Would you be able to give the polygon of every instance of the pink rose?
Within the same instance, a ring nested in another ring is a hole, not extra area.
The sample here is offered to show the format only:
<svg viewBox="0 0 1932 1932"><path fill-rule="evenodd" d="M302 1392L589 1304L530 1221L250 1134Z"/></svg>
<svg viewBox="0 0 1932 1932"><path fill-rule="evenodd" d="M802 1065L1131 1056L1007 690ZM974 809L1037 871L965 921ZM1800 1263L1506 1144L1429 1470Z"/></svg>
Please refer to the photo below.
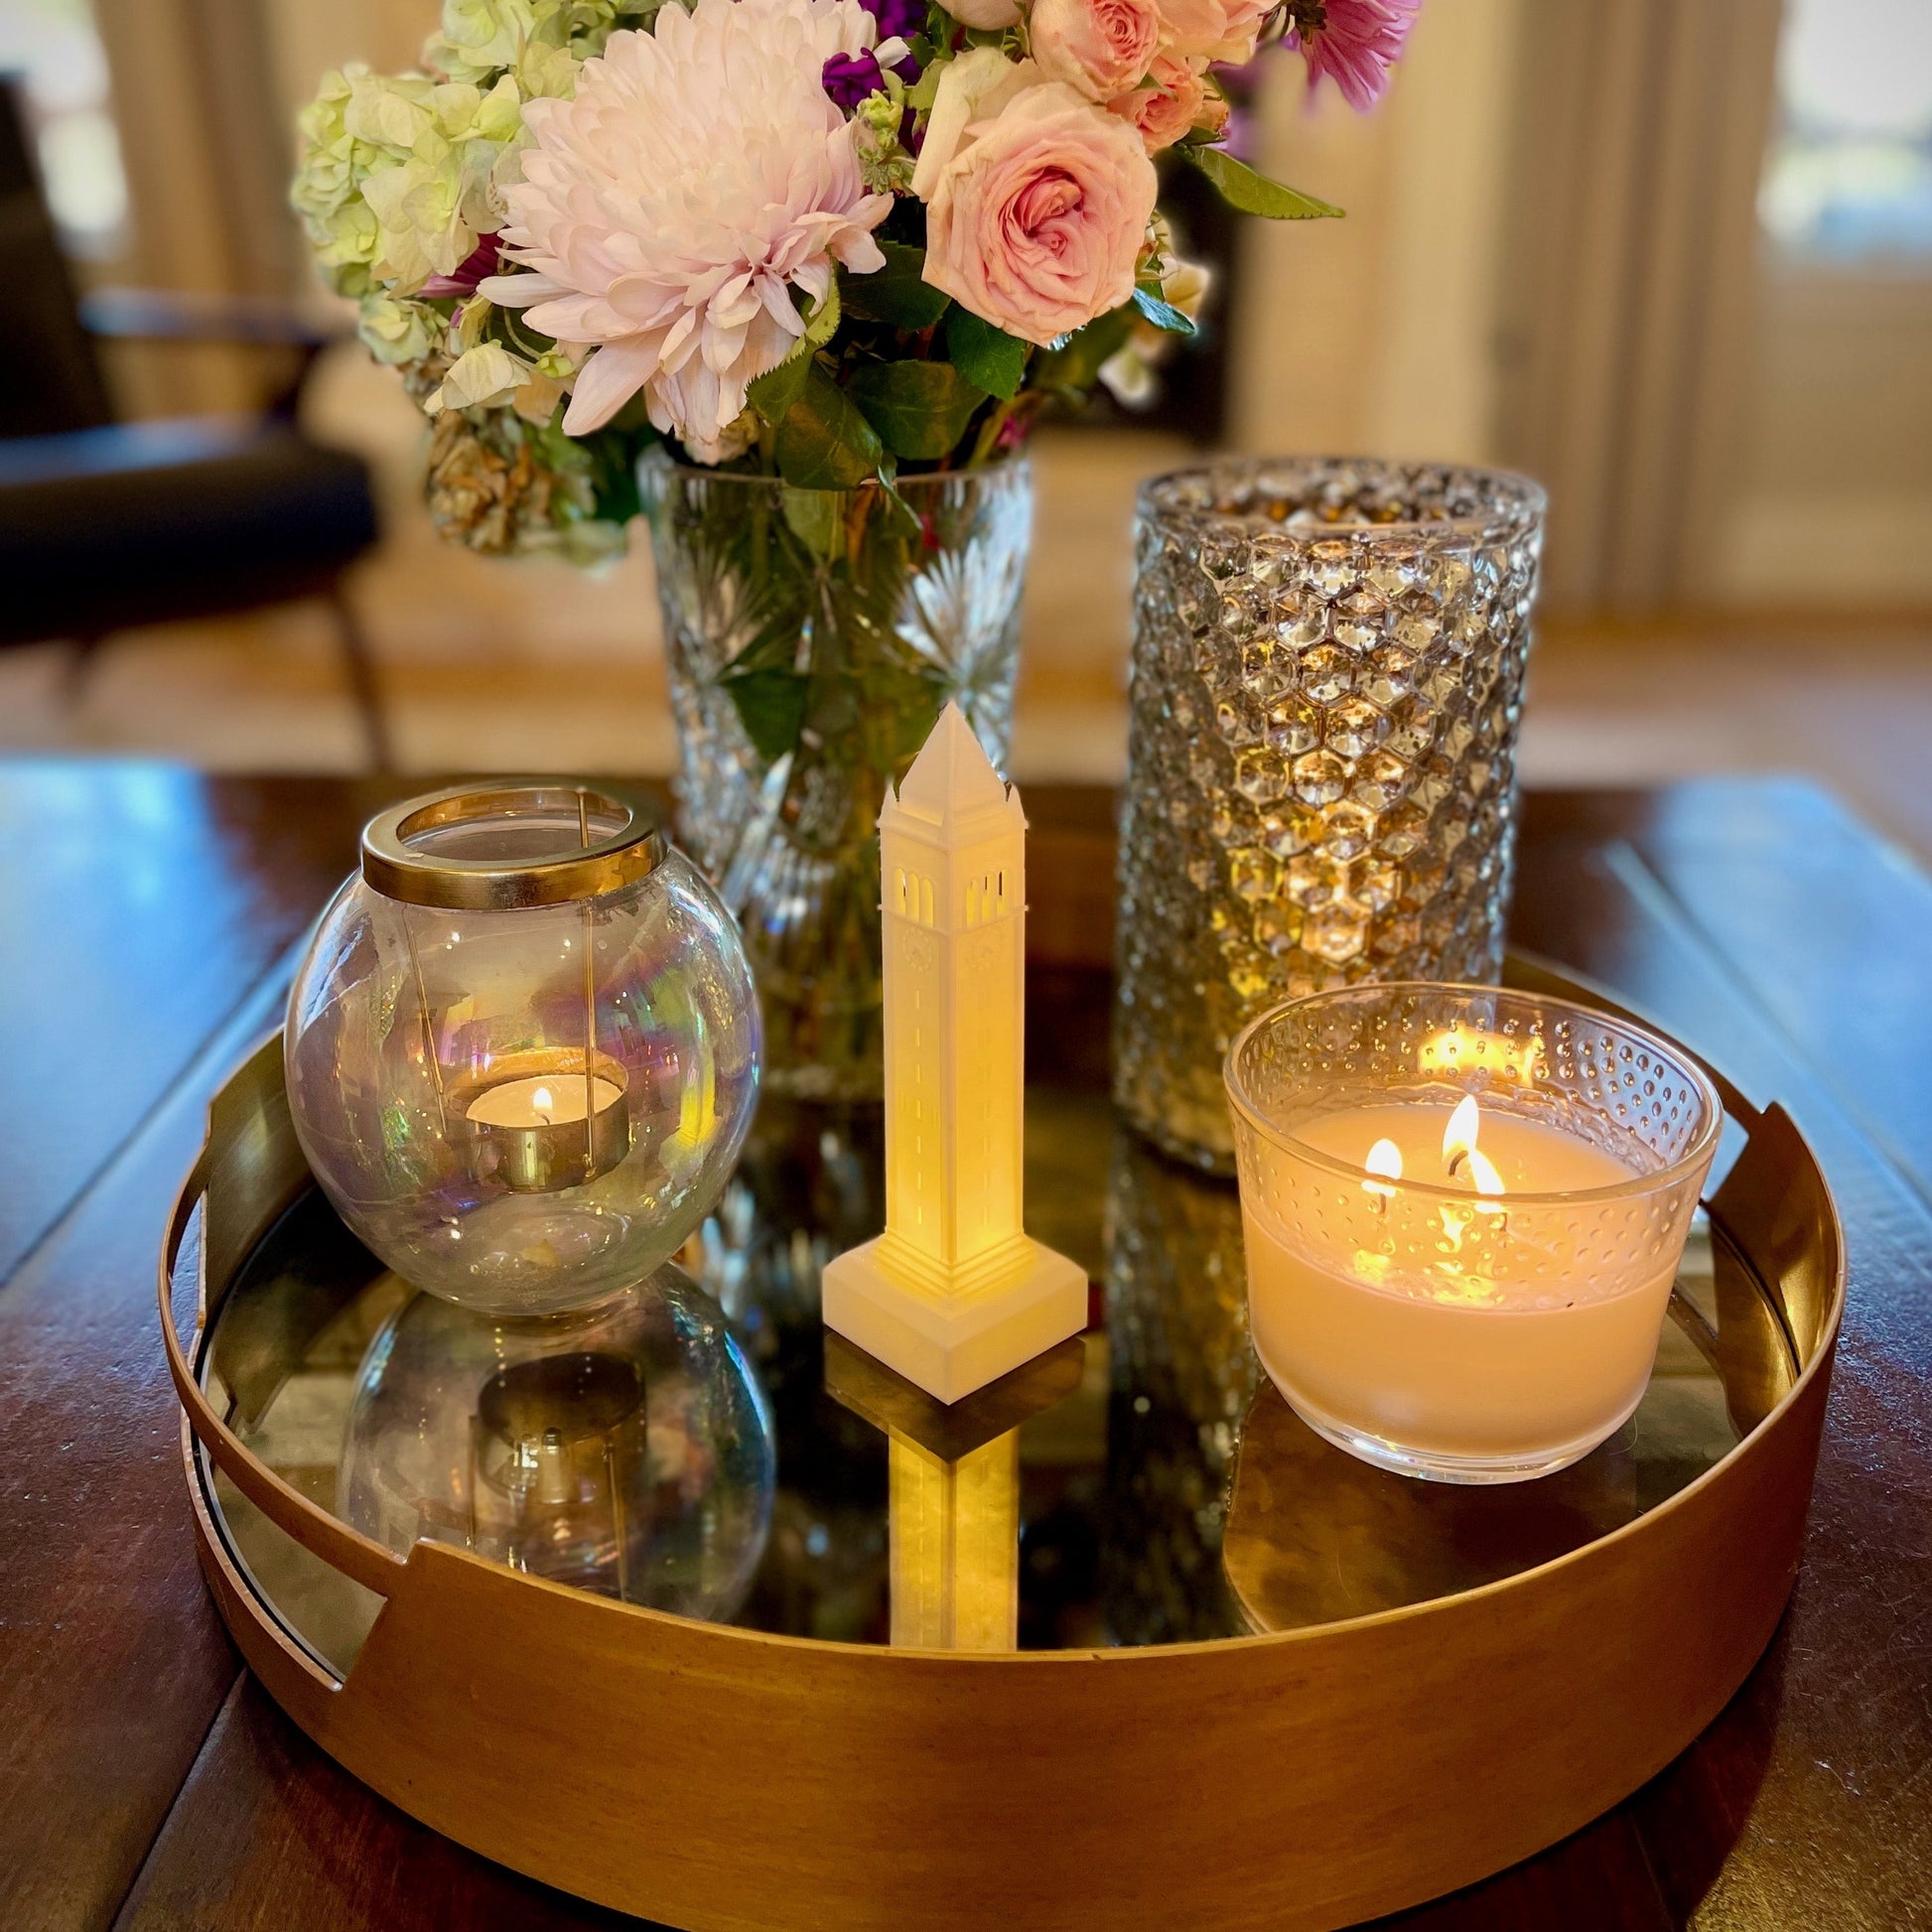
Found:
<svg viewBox="0 0 1932 1932"><path fill-rule="evenodd" d="M1111 110L1138 130L1150 154L1169 148L1202 121L1205 115L1206 90L1199 70L1191 64L1163 53L1155 59L1149 76L1153 84L1115 96L1108 104Z"/></svg>
<svg viewBox="0 0 1932 1932"><path fill-rule="evenodd" d="M1048 82L1024 89L960 148L941 174L928 206L924 278L975 314L1017 337L1043 345L1131 299L1137 262L1157 197L1156 171L1133 128L1062 83Z"/></svg>
<svg viewBox="0 0 1932 1932"><path fill-rule="evenodd" d="M1138 82L1148 69L1161 40L1161 20L1154 0L1035 0L1031 17L1030 42L1033 59L1047 78L1063 82L1102 102Z"/></svg>
<svg viewBox="0 0 1932 1932"><path fill-rule="evenodd" d="M1166 50L1177 56L1243 64L1254 58L1258 34L1272 7L1273 0L1157 0Z"/></svg>

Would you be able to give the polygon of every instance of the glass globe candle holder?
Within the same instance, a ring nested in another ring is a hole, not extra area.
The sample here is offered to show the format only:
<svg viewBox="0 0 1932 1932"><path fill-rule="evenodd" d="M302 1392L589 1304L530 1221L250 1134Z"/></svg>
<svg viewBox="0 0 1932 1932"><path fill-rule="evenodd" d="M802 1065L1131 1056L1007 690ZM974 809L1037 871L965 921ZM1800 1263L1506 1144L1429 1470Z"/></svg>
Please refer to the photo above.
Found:
<svg viewBox="0 0 1932 1932"><path fill-rule="evenodd" d="M720 1194L749 1125L759 1088L759 1029L755 987L736 925L703 877L669 845L646 807L580 784L522 781L449 789L390 809L364 829L361 866L324 912L292 990L285 1035L287 1089L294 1124L313 1173L346 1223L378 1257L415 1286L483 1313L525 1316L587 1307L643 1278L675 1252Z"/></svg>
<svg viewBox="0 0 1932 1932"><path fill-rule="evenodd" d="M1579 1459L1621 1427L1645 1391L1685 1241L1723 1124L1722 1104L1708 1077L1685 1051L1639 1026L1559 999L1479 987L1403 983L1320 993L1265 1013L1235 1038L1226 1061L1244 1227L1252 1339L1264 1370L1311 1429L1363 1460L1409 1474L1460 1482L1511 1481L1549 1473Z"/></svg>

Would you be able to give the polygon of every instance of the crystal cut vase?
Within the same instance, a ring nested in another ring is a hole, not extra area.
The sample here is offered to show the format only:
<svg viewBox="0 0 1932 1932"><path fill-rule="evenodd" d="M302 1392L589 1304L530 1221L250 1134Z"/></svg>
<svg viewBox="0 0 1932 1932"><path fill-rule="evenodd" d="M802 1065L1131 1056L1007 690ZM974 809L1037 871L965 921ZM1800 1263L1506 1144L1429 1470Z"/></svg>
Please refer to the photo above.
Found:
<svg viewBox="0 0 1932 1932"><path fill-rule="evenodd" d="M957 703L990 757L1003 768L1008 751L1032 509L1031 472L1023 459L969 472L902 478L896 501L879 487L806 491L771 479L680 467L654 455L639 468L643 500L650 519L681 763L676 785L680 840L700 861L741 922L764 1009L764 1081L772 1091L819 1099L875 1099L883 1089L878 818L887 783L901 777L949 699Z"/></svg>
<svg viewBox="0 0 1932 1932"><path fill-rule="evenodd" d="M1151 481L1139 497L1129 764L1120 852L1113 1097L1131 1121L1170 1152L1225 1172L1233 1147L1219 1067L1233 1035L1261 1009L1284 999L1371 979L1494 980L1500 967L1515 827L1515 755L1544 508L1541 487L1519 477L1472 470L1342 460L1236 460Z"/></svg>

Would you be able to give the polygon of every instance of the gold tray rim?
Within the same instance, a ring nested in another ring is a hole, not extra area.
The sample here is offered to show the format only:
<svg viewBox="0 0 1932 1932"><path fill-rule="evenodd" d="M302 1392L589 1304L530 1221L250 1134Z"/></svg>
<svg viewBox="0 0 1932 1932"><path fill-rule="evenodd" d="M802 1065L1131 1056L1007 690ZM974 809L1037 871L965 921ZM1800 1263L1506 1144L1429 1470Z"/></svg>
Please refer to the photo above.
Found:
<svg viewBox="0 0 1932 1932"><path fill-rule="evenodd" d="M1177 1747L1210 1731L1233 1747L1271 1728L1241 1710L1302 1665L1318 1674L1345 1651L1414 1653L1416 1635L1438 1626L1455 1643L1489 1610L1562 1617L1567 1593L1584 1605L1636 1553L1661 1566L1692 1518L1711 1516L1735 1531L1768 1476L1784 1520L1746 1588L1732 1590L1725 1630L1664 1709L1626 1715L1623 1743L1603 1768L1577 1765L1520 1818L1461 1835L1443 1827L1443 1793L1433 1801L1435 1824L1357 1869L1361 1821L1329 1820L1322 1848L1306 1841L1284 1891L1279 1870L1248 1869L1245 1911L1238 1859L1220 1873L1168 1873L1169 1899L1186 1908L1173 1922L1328 1927L1387 1912L1475 1880L1567 1835L1659 1770L1707 1725L1762 1654L1793 1585L1846 1295L1844 1230L1824 1173L1796 1126L1776 1103L1757 1110L1715 1068L1708 1068L1750 1150L1771 1143L1815 1207L1802 1260L1823 1291L1793 1386L1736 1448L1660 1505L1609 1533L1523 1572L1442 1597L1301 1628L1151 1647L975 1654L858 1645L702 1622L587 1594L508 1571L447 1546L421 1543L402 1561L327 1514L255 1459L209 1408L195 1372L207 1338L209 1248L230 1267L205 1228L196 1263L198 1312L192 1351L183 1351L174 1319L174 1283L185 1230L212 1187L225 1113L245 1088L242 1122L259 1136L261 1091L280 1089L279 1034L268 1035L210 1103L210 1131L174 1204L157 1276L164 1340L183 1413L183 1450L202 1562L225 1621L252 1666L293 1719L366 1782L448 1836L542 1879L616 1907L694 1927L788 1924L798 1893L733 1878L747 1846L728 1834L706 1868L709 1891L640 1851L612 1861L553 1829L528 1832L477 1805L476 1777L440 1780L377 1708L426 1665L398 1625L463 1617L485 1656L516 1628L646 1677L717 1672L747 1679L764 1696L824 1698L823 1673L878 1689L885 1705L952 1708L874 1712L932 1747L935 1729L966 1724L991 1696L1026 1706L1039 1686L1087 1723L1090 1707L1145 1696ZM207 1468L219 1467L270 1519L323 1560L387 1599L361 1658L339 1680L299 1645L236 1563L207 1485ZM997 1911L1023 1924L1069 1922L1008 1847L989 1846L972 1911L844 1873L849 1899L893 1898L883 1923L972 1924ZM1529 956L1511 955L1509 984L1542 986L1614 1012L1626 1011L1601 989ZM1447 1726L1470 1750L1496 1748L1479 1718ZM1124 1858L1137 1835L1124 1821L1109 1854ZM1067 1667L1108 1665L1107 1678L1069 1679ZM1066 1775L1079 1761L1051 1748L1042 1752ZM427 1709L455 1717L448 1695L430 1694ZM1384 1744L1426 1757L1414 1734ZM940 1817L929 1854L957 1833ZM598 1773L598 1789L624 1778L618 1765ZM1199 1703L1200 1725L1185 1725L1187 1698ZM1445 1725L1417 1726L1438 1743ZM708 1794L731 1817L723 1789ZM689 1710L707 1708L701 1685Z"/></svg>

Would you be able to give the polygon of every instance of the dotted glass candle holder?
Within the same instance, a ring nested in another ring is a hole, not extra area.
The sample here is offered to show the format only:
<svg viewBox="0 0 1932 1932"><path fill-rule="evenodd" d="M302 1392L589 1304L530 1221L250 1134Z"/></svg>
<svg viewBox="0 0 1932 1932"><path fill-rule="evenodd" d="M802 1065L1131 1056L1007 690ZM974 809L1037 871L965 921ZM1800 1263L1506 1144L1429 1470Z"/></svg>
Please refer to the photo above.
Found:
<svg viewBox="0 0 1932 1932"><path fill-rule="evenodd" d="M1624 1423L1645 1390L1682 1251L1724 1122L1711 1081L1686 1052L1638 1025L1557 999L1471 986L1403 983L1320 993L1266 1013L1237 1036L1226 1061L1247 1257L1251 1331L1262 1367L1315 1432L1362 1459L1407 1473L1462 1482L1510 1481L1548 1473L1580 1458Z"/></svg>
<svg viewBox="0 0 1932 1932"><path fill-rule="evenodd" d="M1238 461L1171 475L1144 485L1139 502L1129 762L1120 851L1114 1097L1130 1120L1169 1151L1225 1172L1232 1152L1218 1069L1234 1033L1265 1006L1326 988L1381 979L1492 980L1498 975L1515 830L1515 750L1544 511L1542 489L1517 476L1457 469L1330 460Z"/></svg>

